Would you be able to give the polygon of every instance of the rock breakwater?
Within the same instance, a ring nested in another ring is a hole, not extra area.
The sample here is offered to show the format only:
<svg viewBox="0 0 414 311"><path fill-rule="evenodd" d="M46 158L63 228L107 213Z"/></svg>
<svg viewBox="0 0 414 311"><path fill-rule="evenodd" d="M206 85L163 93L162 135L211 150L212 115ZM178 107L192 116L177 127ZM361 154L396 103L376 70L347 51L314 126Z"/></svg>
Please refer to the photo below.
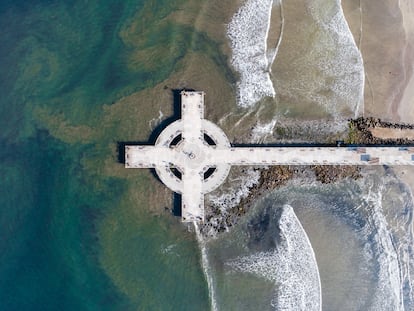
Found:
<svg viewBox="0 0 414 311"><path fill-rule="evenodd" d="M204 234L211 235L217 233L224 232L234 225L251 209L258 198L275 189L283 186L293 179L302 179L305 177L310 178L310 182L315 181L323 183L334 183L346 178L358 179L362 177L360 167L350 166L326 166L316 165L311 167L305 166L275 166L268 168L256 168L260 173L260 177L258 182L249 187L249 192L248 196L241 199L239 204L228 208L224 208L220 206L206 206L206 221L202 229Z"/></svg>
<svg viewBox="0 0 414 311"><path fill-rule="evenodd" d="M370 145L376 144L399 145L405 145L414 144L414 140L402 136L399 138L389 139L391 138L385 139L376 137L372 134L371 130L377 128L384 128L400 130L414 130L414 124L395 123L383 121L378 118L369 117L365 118L361 116L360 118L354 119L349 120L349 133L347 143L352 144L365 144Z"/></svg>

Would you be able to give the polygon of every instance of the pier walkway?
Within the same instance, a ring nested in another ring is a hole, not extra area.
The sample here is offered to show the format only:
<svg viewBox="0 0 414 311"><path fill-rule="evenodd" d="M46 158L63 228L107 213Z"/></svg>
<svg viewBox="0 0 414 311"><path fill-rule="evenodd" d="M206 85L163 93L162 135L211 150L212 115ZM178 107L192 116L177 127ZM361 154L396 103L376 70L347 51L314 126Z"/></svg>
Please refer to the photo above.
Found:
<svg viewBox="0 0 414 311"><path fill-rule="evenodd" d="M232 147L225 134L219 127L204 118L204 92L181 92L182 118L169 125L158 137L154 146L139 146L131 145L125 146L125 168L154 168L162 182L174 192L181 194L182 198L182 222L202 222L204 218L204 195L214 190L224 182L232 166L308 165L414 165L414 147L400 147L396 146L384 147L243 147Z"/></svg>

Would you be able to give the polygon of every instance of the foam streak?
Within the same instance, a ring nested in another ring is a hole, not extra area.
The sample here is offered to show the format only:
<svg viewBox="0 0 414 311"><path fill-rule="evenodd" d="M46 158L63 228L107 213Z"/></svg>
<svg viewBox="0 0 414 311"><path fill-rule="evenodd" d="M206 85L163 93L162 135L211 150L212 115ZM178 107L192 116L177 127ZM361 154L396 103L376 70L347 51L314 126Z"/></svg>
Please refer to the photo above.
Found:
<svg viewBox="0 0 414 311"><path fill-rule="evenodd" d="M382 211L382 191L381 186L377 193L370 190L366 199L372 208L370 217L368 218L369 224L365 230L368 230L367 235L372 237L375 242L374 252L379 264L378 281L378 286L371 310L404 310L403 303L403 292L400 274L400 265L398 255L385 217Z"/></svg>
<svg viewBox="0 0 414 311"><path fill-rule="evenodd" d="M268 69L271 74L271 68L275 60L278 53L279 48L283 38L285 24L285 20L283 6L283 0L279 0L280 10L281 25L280 34L275 47L273 51L269 51L269 53L271 56L269 61L268 68Z"/></svg>
<svg viewBox="0 0 414 311"><path fill-rule="evenodd" d="M202 236L199 229L197 222L194 222L194 226L196 233L197 240L200 248L201 254L202 266L205 277L207 282L209 293L211 308L212 311L218 311L218 309L216 297L216 292L214 284L211 270L208 258L207 250L205 241Z"/></svg>

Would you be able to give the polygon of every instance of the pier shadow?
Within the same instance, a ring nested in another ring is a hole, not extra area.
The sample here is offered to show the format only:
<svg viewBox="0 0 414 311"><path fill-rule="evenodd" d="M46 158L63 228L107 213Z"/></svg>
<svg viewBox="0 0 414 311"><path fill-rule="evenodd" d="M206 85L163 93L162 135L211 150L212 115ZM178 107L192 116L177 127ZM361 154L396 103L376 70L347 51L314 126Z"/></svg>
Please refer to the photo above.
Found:
<svg viewBox="0 0 414 311"><path fill-rule="evenodd" d="M181 217L182 215L182 199L181 195L174 192L173 195L173 205L172 214L175 216Z"/></svg>
<svg viewBox="0 0 414 311"><path fill-rule="evenodd" d="M292 147L335 147L339 146L338 144L330 143L331 144L313 143L231 143L231 147L244 147L248 148L249 147L253 148L258 147L281 147L285 148ZM344 145L339 145L342 146Z"/></svg>
<svg viewBox="0 0 414 311"><path fill-rule="evenodd" d="M245 148L252 147L250 148L259 147L278 147L282 148L297 147L343 147L347 148L352 147L400 147L398 148L405 147L414 147L414 144L400 144L396 143L378 144L347 144L342 141L338 141L335 143L232 143L230 147L247 147Z"/></svg>

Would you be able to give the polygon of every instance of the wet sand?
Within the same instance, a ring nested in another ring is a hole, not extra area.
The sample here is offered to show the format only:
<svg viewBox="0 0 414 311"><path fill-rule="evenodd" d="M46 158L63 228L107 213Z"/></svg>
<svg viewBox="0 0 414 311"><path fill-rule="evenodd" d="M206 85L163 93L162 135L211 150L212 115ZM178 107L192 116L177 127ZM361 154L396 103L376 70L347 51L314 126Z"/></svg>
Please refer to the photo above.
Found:
<svg viewBox="0 0 414 311"><path fill-rule="evenodd" d="M414 73L407 82L407 85L402 95L402 99L398 108L398 114L401 121L406 122L414 122ZM407 55L414 55L414 3L409 0L402 0L400 3L401 9L403 13L403 24L406 31L409 49ZM406 64L406 66L411 67L412 71L414 64L414 62L411 58L411 62Z"/></svg>
<svg viewBox="0 0 414 311"><path fill-rule="evenodd" d="M414 122L414 108L412 104L414 96L413 60L414 28L413 5L410 0L400 1L389 0L375 1L350 0L342 3L347 20L356 42L359 47L363 57L366 75L365 80L364 110L365 116L379 117L384 120L397 121L410 123Z"/></svg>
<svg viewBox="0 0 414 311"><path fill-rule="evenodd" d="M403 129L393 128L378 127L370 129L369 130L374 137L382 139L405 139L414 140L414 129Z"/></svg>

